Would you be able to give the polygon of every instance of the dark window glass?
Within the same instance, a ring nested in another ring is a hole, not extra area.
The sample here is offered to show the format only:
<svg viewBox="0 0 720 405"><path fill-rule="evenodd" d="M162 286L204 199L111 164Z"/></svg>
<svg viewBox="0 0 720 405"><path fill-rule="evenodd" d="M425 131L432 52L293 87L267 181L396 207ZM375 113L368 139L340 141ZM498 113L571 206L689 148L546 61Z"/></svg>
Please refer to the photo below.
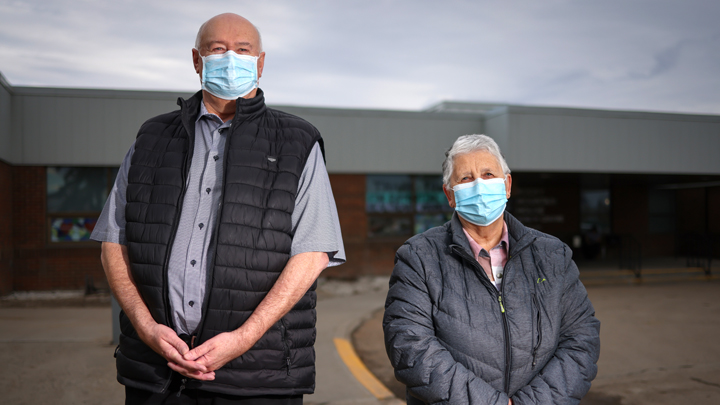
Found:
<svg viewBox="0 0 720 405"><path fill-rule="evenodd" d="M442 176L378 175L367 175L366 180L366 212L368 212L368 234L372 237L406 237L423 232L430 228L441 225L451 219L452 211L442 190Z"/></svg>
<svg viewBox="0 0 720 405"><path fill-rule="evenodd" d="M451 219L453 213L449 212L450 213L424 214L419 214L415 216L414 233L417 234L421 233L431 228L442 225Z"/></svg>
<svg viewBox="0 0 720 405"><path fill-rule="evenodd" d="M602 234L606 234L610 232L610 194L608 189L601 189L599 190L581 190L581 207L580 211L581 217L581 229L583 232L594 231Z"/></svg>
<svg viewBox="0 0 720 405"><path fill-rule="evenodd" d="M98 219L98 217L94 216L92 217L57 217L51 218L50 230L51 234L50 238L51 242L69 242L88 241Z"/></svg>
<svg viewBox="0 0 720 405"><path fill-rule="evenodd" d="M389 212L412 212L412 183L411 176L405 175L368 175L366 179L366 211L374 213Z"/></svg>
<svg viewBox="0 0 720 405"><path fill-rule="evenodd" d="M443 191L442 176L415 176L416 212L452 212L452 208L449 206L447 198Z"/></svg>
<svg viewBox="0 0 720 405"><path fill-rule="evenodd" d="M413 226L412 223L412 217L406 216L369 216L368 219L369 235L374 237L391 236L407 236L412 235Z"/></svg>
<svg viewBox="0 0 720 405"><path fill-rule="evenodd" d="M104 168L70 167L47 167L47 212L52 213L75 212L98 212L102 210L108 194L108 169Z"/></svg>
<svg viewBox="0 0 720 405"><path fill-rule="evenodd" d="M671 233L675 232L676 217L675 214L675 190L649 190L648 197L648 215L649 213L648 230L651 233Z"/></svg>
<svg viewBox="0 0 720 405"><path fill-rule="evenodd" d="M50 242L70 242L89 241L90 234L93 230L117 175L118 168L76 167L48 167L46 171L47 192L46 199Z"/></svg>

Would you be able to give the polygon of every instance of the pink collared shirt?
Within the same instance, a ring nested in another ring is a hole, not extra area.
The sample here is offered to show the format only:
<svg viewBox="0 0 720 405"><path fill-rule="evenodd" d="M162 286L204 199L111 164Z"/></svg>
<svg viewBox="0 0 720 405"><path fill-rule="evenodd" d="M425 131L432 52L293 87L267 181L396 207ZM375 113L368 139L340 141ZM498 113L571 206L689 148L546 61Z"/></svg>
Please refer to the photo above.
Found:
<svg viewBox="0 0 720 405"><path fill-rule="evenodd" d="M507 228L507 224L503 222L502 234L500 242L488 252L477 243L463 227L464 232L474 256L497 289L499 289L502 280L504 267L507 261L509 246L509 240Z"/></svg>

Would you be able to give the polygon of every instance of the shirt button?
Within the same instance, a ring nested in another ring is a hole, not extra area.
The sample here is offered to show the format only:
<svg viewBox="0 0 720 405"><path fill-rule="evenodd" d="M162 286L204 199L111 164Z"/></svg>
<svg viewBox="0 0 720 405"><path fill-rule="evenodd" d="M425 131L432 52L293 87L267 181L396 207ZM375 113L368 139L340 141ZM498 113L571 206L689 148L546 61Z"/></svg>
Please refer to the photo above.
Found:
<svg viewBox="0 0 720 405"><path fill-rule="evenodd" d="M209 188L206 188L205 192L206 190L206 193L210 194L209 193L211 192L211 188L207 187Z"/></svg>
<svg viewBox="0 0 720 405"><path fill-rule="evenodd" d="M213 159L216 161L220 158L218 157L220 156L216 155L212 157L214 158Z"/></svg>
<svg viewBox="0 0 720 405"><path fill-rule="evenodd" d="M194 305L194 301L189 301L188 303L192 308Z"/></svg>
<svg viewBox="0 0 720 405"><path fill-rule="evenodd" d="M196 264L196 260L191 260L190 264L193 266Z"/></svg>
<svg viewBox="0 0 720 405"><path fill-rule="evenodd" d="M198 225L201 230L204 226L204 225L205 224L201 223Z"/></svg>

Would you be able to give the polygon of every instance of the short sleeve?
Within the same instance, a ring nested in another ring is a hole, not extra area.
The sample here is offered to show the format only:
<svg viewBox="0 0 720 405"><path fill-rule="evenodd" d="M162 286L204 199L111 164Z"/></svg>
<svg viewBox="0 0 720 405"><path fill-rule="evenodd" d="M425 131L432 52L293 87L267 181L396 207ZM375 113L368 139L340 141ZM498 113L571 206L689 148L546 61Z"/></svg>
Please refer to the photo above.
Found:
<svg viewBox="0 0 720 405"><path fill-rule="evenodd" d="M89 239L101 242L110 242L124 245L127 243L125 235L125 217L126 195L128 173L132 156L134 152L134 143L127 153L119 169L115 182L93 231Z"/></svg>
<svg viewBox="0 0 720 405"><path fill-rule="evenodd" d="M316 142L310 154L300 178L292 220L293 237L291 251L291 256L307 252L326 252L330 260L329 267L344 263L346 259L337 210L330 183L319 145Z"/></svg>

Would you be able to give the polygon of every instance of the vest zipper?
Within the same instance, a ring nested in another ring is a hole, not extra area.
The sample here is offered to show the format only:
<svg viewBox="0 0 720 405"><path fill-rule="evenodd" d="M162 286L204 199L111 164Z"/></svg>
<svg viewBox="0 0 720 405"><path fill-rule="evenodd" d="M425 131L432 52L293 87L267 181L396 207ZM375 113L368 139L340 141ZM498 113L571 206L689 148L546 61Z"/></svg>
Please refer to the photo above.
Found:
<svg viewBox="0 0 720 405"><path fill-rule="evenodd" d="M208 256L205 291L203 299L203 305L200 323L198 324L196 336L198 345L204 342L203 336L204 326L207 315L211 291L213 284L215 254L217 250L217 244L220 224L224 208L223 200L226 194L226 181L231 135L235 132L234 128L236 124L233 117L233 124L227 129L228 133L225 140L225 148L223 152L223 171L222 188L220 198L220 205L214 226L213 235L210 242L212 251L212 257ZM237 124L238 128L244 123L244 121Z"/></svg>
<svg viewBox="0 0 720 405"><path fill-rule="evenodd" d="M169 296L169 285L168 281L169 261L177 231L179 224L179 220L183 205L185 195L187 188L187 172L189 169L189 162L191 161L194 149L194 132L192 137L188 136L188 151L182 169L182 177L181 181L182 189L178 199L177 208L174 217L169 241L166 250L163 269L163 301L168 327L174 330L174 323L170 307Z"/></svg>

